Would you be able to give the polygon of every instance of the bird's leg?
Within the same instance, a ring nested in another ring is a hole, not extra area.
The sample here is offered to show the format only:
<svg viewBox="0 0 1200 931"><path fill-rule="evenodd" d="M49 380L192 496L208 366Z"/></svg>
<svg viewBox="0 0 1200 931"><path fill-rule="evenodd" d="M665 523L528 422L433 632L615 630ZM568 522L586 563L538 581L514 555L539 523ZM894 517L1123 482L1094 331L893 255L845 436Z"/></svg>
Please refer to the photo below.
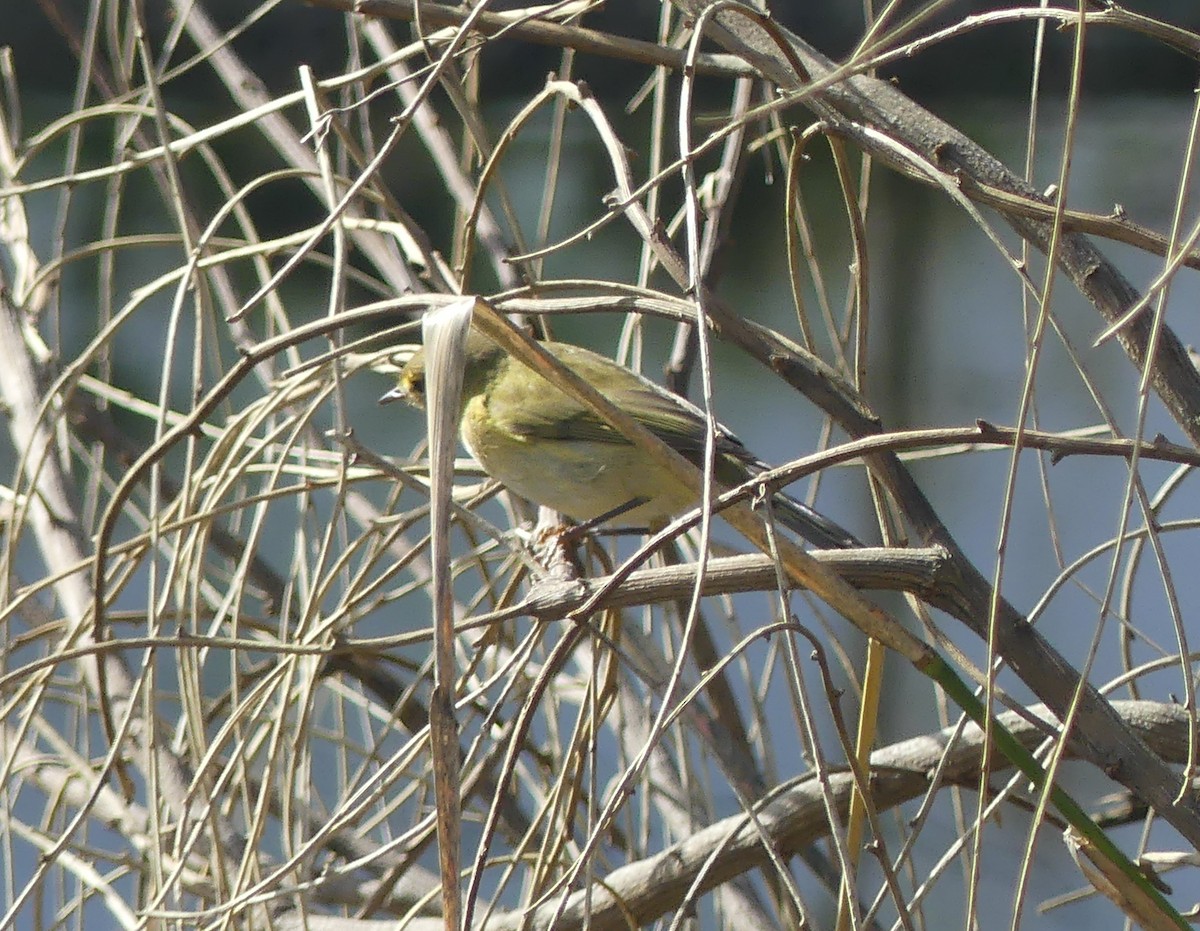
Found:
<svg viewBox="0 0 1200 931"><path fill-rule="evenodd" d="M562 535L564 544L569 545L580 540L587 534L599 528L609 521L637 508L646 503L648 499L641 497L635 497L620 505L590 519L562 528L554 528ZM643 533L644 530L626 528L615 532Z"/></svg>
<svg viewBox="0 0 1200 931"><path fill-rule="evenodd" d="M583 532L594 529L606 523L647 503L649 499L642 497L635 497L618 506L577 525L576 528Z"/></svg>

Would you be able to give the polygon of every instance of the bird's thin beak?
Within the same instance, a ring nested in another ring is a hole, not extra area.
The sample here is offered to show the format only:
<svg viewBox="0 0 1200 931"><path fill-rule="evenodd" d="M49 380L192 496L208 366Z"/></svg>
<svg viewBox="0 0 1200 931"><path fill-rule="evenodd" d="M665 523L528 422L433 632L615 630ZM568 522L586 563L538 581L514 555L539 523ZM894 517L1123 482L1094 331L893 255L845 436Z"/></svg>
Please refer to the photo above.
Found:
<svg viewBox="0 0 1200 931"><path fill-rule="evenodd" d="M400 386L396 386L381 396L378 400L378 404L382 405L391 403L400 400L405 400L407 394Z"/></svg>

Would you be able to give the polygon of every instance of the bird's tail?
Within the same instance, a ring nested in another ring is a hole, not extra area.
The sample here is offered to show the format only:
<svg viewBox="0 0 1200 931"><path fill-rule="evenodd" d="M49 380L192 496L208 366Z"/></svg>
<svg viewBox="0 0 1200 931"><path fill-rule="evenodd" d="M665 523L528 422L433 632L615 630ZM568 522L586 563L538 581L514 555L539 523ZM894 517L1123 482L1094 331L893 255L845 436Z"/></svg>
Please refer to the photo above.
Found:
<svg viewBox="0 0 1200 931"><path fill-rule="evenodd" d="M814 546L821 549L846 549L861 548L865 545L848 531L803 503L779 491L772 498L771 503L776 519L787 528Z"/></svg>

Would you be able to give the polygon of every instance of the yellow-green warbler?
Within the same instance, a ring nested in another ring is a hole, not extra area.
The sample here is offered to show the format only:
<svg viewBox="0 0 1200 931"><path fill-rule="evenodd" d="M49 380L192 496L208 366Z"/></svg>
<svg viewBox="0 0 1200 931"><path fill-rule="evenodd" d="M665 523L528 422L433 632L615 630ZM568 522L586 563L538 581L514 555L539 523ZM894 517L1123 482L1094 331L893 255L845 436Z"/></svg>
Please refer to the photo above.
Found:
<svg viewBox="0 0 1200 931"><path fill-rule="evenodd" d="M622 435L587 408L504 351L489 338L473 328L465 349L460 428L462 443L490 476L522 497L583 522L610 514L620 524L635 526L656 524L697 505L696 494L647 459ZM698 467L704 454L706 427L704 414L693 405L605 357L576 345L543 341L541 347ZM862 545L849 532L786 494L775 493L771 504L780 523L819 548L851 548ZM767 468L733 435L721 429L716 438L715 479L725 487L738 485ZM418 350L401 370L396 387L381 398L381 403L399 399L424 407L426 364L424 350Z"/></svg>

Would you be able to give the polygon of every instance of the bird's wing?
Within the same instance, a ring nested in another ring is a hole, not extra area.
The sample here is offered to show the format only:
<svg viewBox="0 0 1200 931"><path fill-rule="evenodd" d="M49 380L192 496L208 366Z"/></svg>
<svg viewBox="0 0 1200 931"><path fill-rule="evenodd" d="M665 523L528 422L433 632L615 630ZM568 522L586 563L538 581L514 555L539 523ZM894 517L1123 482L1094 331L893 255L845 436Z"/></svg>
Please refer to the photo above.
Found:
<svg viewBox="0 0 1200 931"><path fill-rule="evenodd" d="M545 347L567 367L591 384L601 386L602 393L616 406L631 414L642 424L687 458L695 459L704 452L705 420L699 409L631 371L589 350L568 344L546 343ZM526 437L624 443L625 439L591 410L538 377L534 389L540 392L537 405L527 404L528 399L516 396L532 389L528 380L499 378L493 385L490 407L506 412L505 427L515 434ZM749 459L749 454L735 436L721 429L717 436L718 452ZM509 359L507 364L520 365L516 360Z"/></svg>

